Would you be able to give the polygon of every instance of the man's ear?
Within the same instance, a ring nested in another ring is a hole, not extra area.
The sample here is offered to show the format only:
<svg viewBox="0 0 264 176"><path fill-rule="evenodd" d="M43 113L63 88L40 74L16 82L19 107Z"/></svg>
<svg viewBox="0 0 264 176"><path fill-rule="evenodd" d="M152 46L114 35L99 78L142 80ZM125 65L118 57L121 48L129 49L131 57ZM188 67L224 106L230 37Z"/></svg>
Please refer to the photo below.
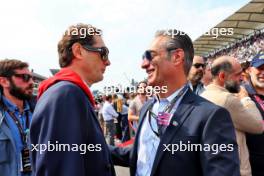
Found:
<svg viewBox="0 0 264 176"><path fill-rule="evenodd" d="M184 55L185 57L184 52L182 49L177 49L173 51L171 51L171 58L172 62L176 65L178 65L184 62Z"/></svg>
<svg viewBox="0 0 264 176"><path fill-rule="evenodd" d="M77 43L74 43L71 48L72 48L72 50L73 58L80 59L83 57L82 49L81 46L82 48L81 44Z"/></svg>
<svg viewBox="0 0 264 176"><path fill-rule="evenodd" d="M225 73L221 71L218 76L219 80L222 82L224 82L226 77Z"/></svg>
<svg viewBox="0 0 264 176"><path fill-rule="evenodd" d="M5 77L0 77L0 85L4 88L5 87L9 87L10 84L7 78Z"/></svg>

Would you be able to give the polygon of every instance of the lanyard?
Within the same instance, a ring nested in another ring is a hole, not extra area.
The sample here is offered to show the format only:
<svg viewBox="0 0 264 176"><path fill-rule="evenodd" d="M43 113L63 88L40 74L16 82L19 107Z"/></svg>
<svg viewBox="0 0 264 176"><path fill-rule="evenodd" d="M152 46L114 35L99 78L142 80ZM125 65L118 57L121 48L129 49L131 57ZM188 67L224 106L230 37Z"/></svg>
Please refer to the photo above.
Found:
<svg viewBox="0 0 264 176"><path fill-rule="evenodd" d="M256 95L254 95L254 97L259 105L260 105L263 111L264 111L264 104L260 97Z"/></svg>
<svg viewBox="0 0 264 176"><path fill-rule="evenodd" d="M179 93L165 108L163 112L167 112L170 113L179 98L188 90L189 86L187 83L184 87ZM152 109L155 102L153 102L148 109L149 115L148 114L149 118L149 122L151 129L154 133L155 135L156 133L156 136L160 137L161 135L161 130L162 126L160 125L158 125L158 131L157 133L154 129L153 129L151 121L151 117L155 118L157 122L157 125L158 123L158 118L156 114L151 111L151 109Z"/></svg>
<svg viewBox="0 0 264 176"><path fill-rule="evenodd" d="M24 133L23 127L13 112L12 112L6 107L4 107L4 109L10 116L16 125L19 131L23 144L26 144L27 141L26 140L27 136L26 138L27 135L25 131ZM29 127L29 114L27 111L26 116L26 129L30 128Z"/></svg>

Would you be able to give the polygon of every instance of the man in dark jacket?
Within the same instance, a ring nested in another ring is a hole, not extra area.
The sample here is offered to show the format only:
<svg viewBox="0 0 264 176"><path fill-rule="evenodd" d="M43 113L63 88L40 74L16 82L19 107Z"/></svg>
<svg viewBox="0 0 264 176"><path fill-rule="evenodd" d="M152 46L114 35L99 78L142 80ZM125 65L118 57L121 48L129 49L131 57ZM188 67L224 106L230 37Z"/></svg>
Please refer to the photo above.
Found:
<svg viewBox="0 0 264 176"><path fill-rule="evenodd" d="M101 37L101 31L90 25L79 24L70 28L65 33L58 45L59 62L62 69L53 77L45 81L40 85L38 97L38 102L36 106L30 131L30 137L32 144L32 153L33 171L36 176L85 176L89 175L106 176L110 176L115 175L115 173L104 137L94 111L94 100L89 88L92 84L102 80L104 71L110 64L108 57L108 50Z"/></svg>
<svg viewBox="0 0 264 176"><path fill-rule="evenodd" d="M253 59L250 64L250 66L248 70L249 71L250 79L249 83L245 85L246 90L247 90L250 97L255 103L260 112L262 116L263 121L264 119L264 103L263 105L264 99L264 53L258 53ZM252 170L252 176L263 176L264 174L264 168L263 170L264 162L264 135L263 133L258 135L254 134L248 134L247 137L247 143L249 151L251 168Z"/></svg>
<svg viewBox="0 0 264 176"><path fill-rule="evenodd" d="M134 144L132 149L125 149L109 146L115 164L125 166L130 166L130 170L131 176L173 176L177 175L182 176L239 176L239 166L238 151L234 128L230 115L227 110L216 105L194 94L189 88L187 81L187 75L192 64L194 50L191 40L188 35L180 31L174 30L158 31L148 50L145 53L141 66L145 70L148 76L148 85L160 88L156 90L157 96L147 102L142 108L140 112L140 120ZM159 91L163 86L167 87L167 91ZM176 36L171 34L177 34Z"/></svg>

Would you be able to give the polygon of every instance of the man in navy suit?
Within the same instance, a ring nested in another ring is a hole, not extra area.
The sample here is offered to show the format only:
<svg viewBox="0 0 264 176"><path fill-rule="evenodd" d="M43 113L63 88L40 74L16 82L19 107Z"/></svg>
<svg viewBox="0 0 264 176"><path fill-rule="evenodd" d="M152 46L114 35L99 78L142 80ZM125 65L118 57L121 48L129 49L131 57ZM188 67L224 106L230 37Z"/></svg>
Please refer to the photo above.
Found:
<svg viewBox="0 0 264 176"><path fill-rule="evenodd" d="M186 33L175 30L168 30L166 31L158 31L149 49L145 52L141 67L146 70L149 85L155 87L156 91L160 88L166 86L167 91L156 92L158 94L154 98L146 103L141 110L139 128L136 135L134 144L132 149L125 148L125 149L110 146L111 151L114 164L125 166L130 166L130 171L132 176L172 176L176 175L183 176L239 176L239 165L238 152L233 123L227 110L216 105L194 94L190 89L186 78L191 67L194 51L191 40Z"/></svg>
<svg viewBox="0 0 264 176"><path fill-rule="evenodd" d="M55 76L44 81L39 88L38 101L34 111L32 124L30 130L30 137L32 144L32 159L33 171L35 176L107 176L114 176L115 174L110 154L97 118L94 111L95 102L89 88L92 84L102 80L104 71L110 64L108 57L108 51L100 35L100 30L90 25L78 24L69 28L65 33L58 45L59 63L62 68Z"/></svg>

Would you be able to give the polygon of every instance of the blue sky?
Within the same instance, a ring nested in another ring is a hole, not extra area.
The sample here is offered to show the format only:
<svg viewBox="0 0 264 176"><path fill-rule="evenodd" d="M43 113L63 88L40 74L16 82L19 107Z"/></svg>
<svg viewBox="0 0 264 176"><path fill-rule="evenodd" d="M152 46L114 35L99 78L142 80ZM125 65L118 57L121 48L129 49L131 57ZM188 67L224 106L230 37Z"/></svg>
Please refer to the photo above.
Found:
<svg viewBox="0 0 264 176"><path fill-rule="evenodd" d="M211 0L120 0L98 0L94 1L86 0L29 0L25 1L17 0L10 0L1 2L0 11L0 38L1 42L0 53L0 59L9 58L13 58L27 61L35 72L48 77L51 76L49 68L59 68L58 61L57 44L67 27L80 22L91 24L103 30L103 37L106 44L110 50L110 55L111 65L107 69L102 82L93 85L91 89L101 89L105 86L122 84L124 86L129 85L128 79L142 80L146 75L144 71L140 68L141 56L152 40L156 30L175 28L187 32L193 41L201 35L249 2L249 0L223 0L219 1Z"/></svg>

